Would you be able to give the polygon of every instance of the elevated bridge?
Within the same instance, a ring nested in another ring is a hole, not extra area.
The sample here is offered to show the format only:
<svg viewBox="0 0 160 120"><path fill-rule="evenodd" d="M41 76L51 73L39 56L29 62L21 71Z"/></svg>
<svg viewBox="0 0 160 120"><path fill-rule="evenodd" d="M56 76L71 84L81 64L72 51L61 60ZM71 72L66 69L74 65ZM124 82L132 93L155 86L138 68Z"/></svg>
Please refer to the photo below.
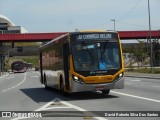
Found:
<svg viewBox="0 0 160 120"><path fill-rule="evenodd" d="M66 32L56 32L54 33L31 33L15 34L0 34L0 42L12 42L10 41L17 42L42 42L49 41L59 36L68 33ZM149 31L118 31L119 35L122 41L123 40L140 39L148 39L149 37ZM151 34L152 39L159 39L160 37L160 30L153 30L152 29Z"/></svg>

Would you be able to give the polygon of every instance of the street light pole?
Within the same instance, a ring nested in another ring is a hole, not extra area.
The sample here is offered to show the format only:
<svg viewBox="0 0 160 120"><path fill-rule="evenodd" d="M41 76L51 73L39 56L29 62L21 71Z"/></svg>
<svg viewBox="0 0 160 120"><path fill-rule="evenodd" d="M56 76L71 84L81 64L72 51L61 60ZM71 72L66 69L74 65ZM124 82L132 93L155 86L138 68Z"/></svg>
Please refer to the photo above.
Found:
<svg viewBox="0 0 160 120"><path fill-rule="evenodd" d="M150 11L150 1L148 0L148 10L149 24L149 32L150 46L150 53L151 51L150 58L150 62L151 72L153 72L153 49L152 42L151 38L152 40L151 35L151 24Z"/></svg>
<svg viewBox="0 0 160 120"><path fill-rule="evenodd" d="M114 22L114 32L115 30L115 19L112 19L110 20Z"/></svg>

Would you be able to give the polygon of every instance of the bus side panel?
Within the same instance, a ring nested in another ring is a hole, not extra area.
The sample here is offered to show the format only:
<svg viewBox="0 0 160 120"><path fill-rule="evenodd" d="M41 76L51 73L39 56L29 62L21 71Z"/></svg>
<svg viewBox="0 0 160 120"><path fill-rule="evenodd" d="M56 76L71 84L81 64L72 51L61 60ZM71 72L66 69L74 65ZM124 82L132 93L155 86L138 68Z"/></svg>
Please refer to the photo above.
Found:
<svg viewBox="0 0 160 120"><path fill-rule="evenodd" d="M40 61L41 67L41 75L42 73L41 77L43 77L43 82L44 80L44 76L48 86L51 87L58 89L59 89L59 81L60 73L62 76L63 70L63 65L62 48L62 43L56 42L55 42L53 43L49 46L48 46L44 49L42 51L41 56L41 60L43 61Z"/></svg>

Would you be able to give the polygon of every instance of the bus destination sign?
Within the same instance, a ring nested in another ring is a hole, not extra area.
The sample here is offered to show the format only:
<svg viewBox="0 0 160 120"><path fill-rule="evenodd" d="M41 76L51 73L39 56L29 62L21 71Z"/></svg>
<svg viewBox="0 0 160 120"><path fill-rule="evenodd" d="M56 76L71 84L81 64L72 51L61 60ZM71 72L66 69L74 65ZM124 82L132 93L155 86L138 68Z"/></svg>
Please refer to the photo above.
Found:
<svg viewBox="0 0 160 120"><path fill-rule="evenodd" d="M80 41L83 40L106 40L117 39L116 35L115 37L116 34L108 33L102 33L96 34L98 33L92 34L94 33L90 34L80 34L76 36L76 39Z"/></svg>

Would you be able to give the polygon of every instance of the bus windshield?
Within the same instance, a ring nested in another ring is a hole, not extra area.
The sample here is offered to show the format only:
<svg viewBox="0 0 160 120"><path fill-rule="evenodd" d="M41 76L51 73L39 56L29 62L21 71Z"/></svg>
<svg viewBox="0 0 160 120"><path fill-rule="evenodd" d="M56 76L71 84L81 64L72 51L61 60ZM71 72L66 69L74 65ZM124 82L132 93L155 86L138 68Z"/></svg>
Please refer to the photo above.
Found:
<svg viewBox="0 0 160 120"><path fill-rule="evenodd" d="M87 43L83 42L79 44L72 44L72 49L73 59L74 67L75 71L105 71L113 69L120 69L121 67L121 63L119 43L117 42L101 42Z"/></svg>

